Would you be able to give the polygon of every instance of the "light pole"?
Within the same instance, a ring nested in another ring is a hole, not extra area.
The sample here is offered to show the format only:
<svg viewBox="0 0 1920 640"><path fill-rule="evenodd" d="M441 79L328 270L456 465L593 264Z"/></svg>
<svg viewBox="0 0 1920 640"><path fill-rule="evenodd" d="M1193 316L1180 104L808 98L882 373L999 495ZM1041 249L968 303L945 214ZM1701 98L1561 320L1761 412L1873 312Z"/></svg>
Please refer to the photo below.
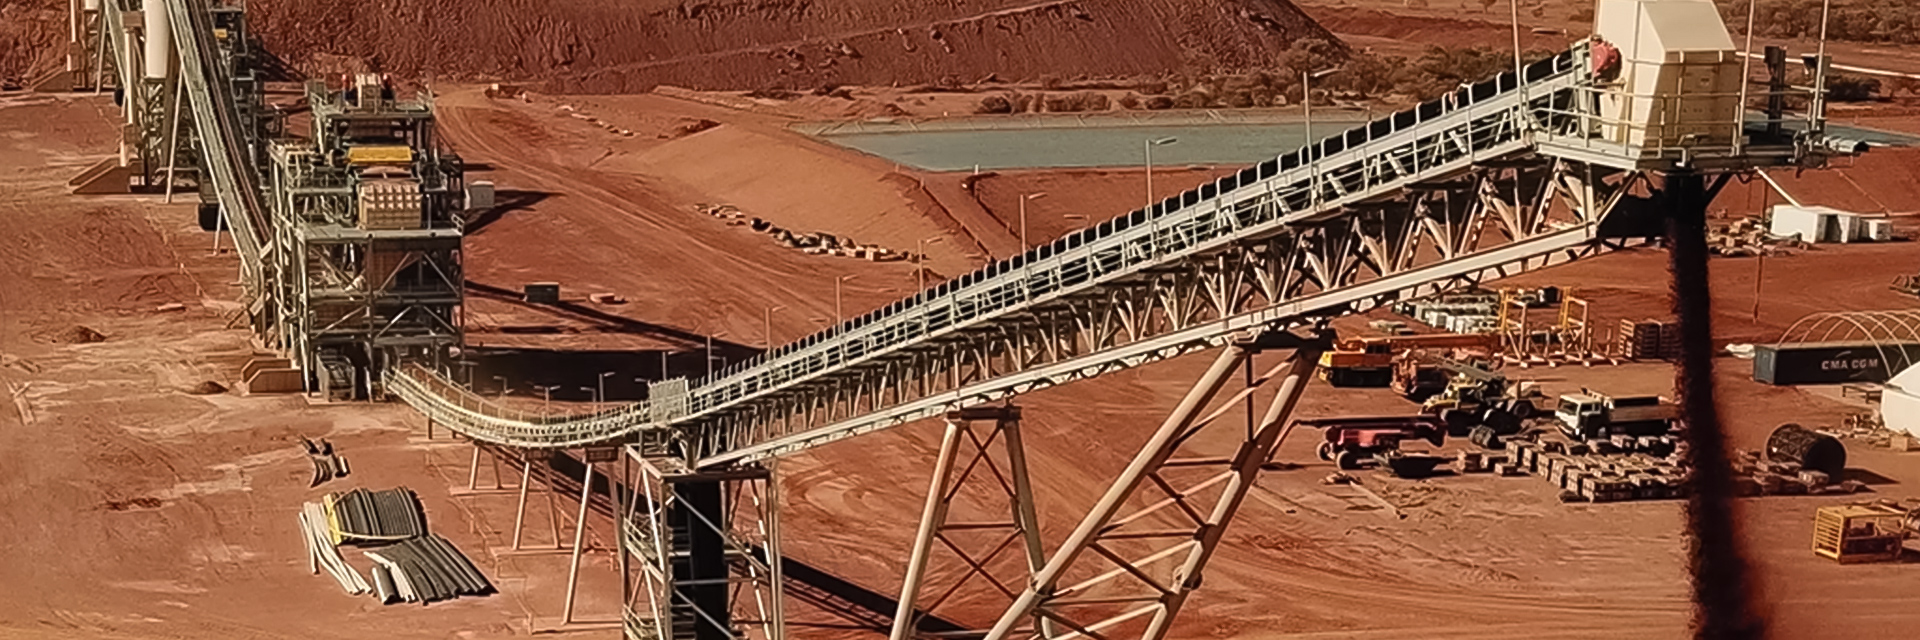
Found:
<svg viewBox="0 0 1920 640"><path fill-rule="evenodd" d="M591 396L595 405L600 404L600 394L596 392L596 387L583 386L578 388L583 391L588 392Z"/></svg>
<svg viewBox="0 0 1920 640"><path fill-rule="evenodd" d="M1173 144L1178 142L1178 137L1167 137L1158 139L1151 139L1144 141L1143 147L1145 152L1146 180L1146 203L1149 208L1154 201L1154 195L1152 179L1152 166L1151 151L1153 147Z"/></svg>
<svg viewBox="0 0 1920 640"><path fill-rule="evenodd" d="M535 385L535 388L541 390L543 394L542 416L549 414L550 402L550 397L551 391L560 387L560 385L551 385L545 386Z"/></svg>
<svg viewBox="0 0 1920 640"><path fill-rule="evenodd" d="M1022 252L1032 248L1028 241L1027 224L1027 202L1048 196L1047 192L1039 192L1024 195L1020 198L1019 207L1020 239L1022 246Z"/></svg>
<svg viewBox="0 0 1920 640"><path fill-rule="evenodd" d="M924 266L924 262L926 258L926 249L927 245L940 242L945 238L942 235L928 238L918 241L918 250L915 257L915 270L917 277L918 290L923 291L926 289L926 270Z"/></svg>
<svg viewBox="0 0 1920 640"><path fill-rule="evenodd" d="M596 403L604 402L605 396L604 386L607 378L615 374L613 371L606 371L599 374L597 381L597 387L598 389Z"/></svg>
<svg viewBox="0 0 1920 640"><path fill-rule="evenodd" d="M499 382L500 386L500 390L497 396L499 398L504 398L508 388L506 376L492 376L493 379Z"/></svg>
<svg viewBox="0 0 1920 640"><path fill-rule="evenodd" d="M774 311L785 310L785 306L771 306L766 309L765 315L764 334L765 348L770 352L773 346L771 335L771 317Z"/></svg>
<svg viewBox="0 0 1920 640"><path fill-rule="evenodd" d="M705 353L706 365L706 378L711 381L714 373L713 366L714 357L713 354L713 341L716 336L725 334L724 330L720 332L708 333L706 336L706 349Z"/></svg>
<svg viewBox="0 0 1920 640"><path fill-rule="evenodd" d="M476 361L465 359L459 359L454 361L455 365L459 366L465 370L465 374L466 386L469 392L473 391L473 369L478 364Z"/></svg>
<svg viewBox="0 0 1920 640"><path fill-rule="evenodd" d="M835 323L842 322L846 319L843 310L843 286L846 281L856 278L857 274L838 277L836 281L835 292Z"/></svg>

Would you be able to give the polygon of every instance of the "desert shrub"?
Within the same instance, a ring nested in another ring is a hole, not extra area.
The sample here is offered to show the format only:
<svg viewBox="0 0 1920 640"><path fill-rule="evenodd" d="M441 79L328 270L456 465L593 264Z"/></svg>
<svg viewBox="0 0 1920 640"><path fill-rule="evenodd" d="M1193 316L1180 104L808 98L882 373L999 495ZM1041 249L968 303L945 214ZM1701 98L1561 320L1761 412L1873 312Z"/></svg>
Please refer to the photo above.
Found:
<svg viewBox="0 0 1920 640"><path fill-rule="evenodd" d="M1166 94L1169 90L1168 82L1163 79L1155 79L1137 83L1132 89L1146 95Z"/></svg>
<svg viewBox="0 0 1920 640"><path fill-rule="evenodd" d="M1042 99L1047 112L1069 112L1102 111L1108 109L1110 105L1109 99L1103 94L1092 92L1078 92L1067 94L1049 94Z"/></svg>
<svg viewBox="0 0 1920 640"><path fill-rule="evenodd" d="M1913 44L1920 43L1920 5L1908 0L1854 0L1833 5L1828 26L1828 37L1834 40L1886 43ZM1760 0L1754 22L1756 35L1792 38L1810 38L1819 36L1822 11L1822 0ZM1730 27L1737 31L1744 31L1747 22L1748 0L1717 0Z"/></svg>
<svg viewBox="0 0 1920 640"><path fill-rule="evenodd" d="M1341 50L1335 45L1325 40L1308 38L1295 41L1288 51L1281 54L1278 59L1279 67L1288 71L1290 76L1297 78L1303 73L1309 73L1335 67L1341 62Z"/></svg>
<svg viewBox="0 0 1920 640"><path fill-rule="evenodd" d="M1371 53L1361 53L1352 57L1344 67L1343 73L1337 74L1329 78L1329 86L1358 94L1363 97L1373 97L1389 93L1395 89L1395 74L1398 69L1406 66L1407 62L1404 58L1379 56Z"/></svg>
<svg viewBox="0 0 1920 640"><path fill-rule="evenodd" d="M1144 101L1144 107L1148 110L1165 110L1174 108L1176 102L1172 97L1164 95L1154 95L1147 97Z"/></svg>
<svg viewBox="0 0 1920 640"><path fill-rule="evenodd" d="M1042 88L1051 91L1060 90L1064 85L1064 79L1058 75L1054 74L1045 74L1040 77L1039 83Z"/></svg>
<svg viewBox="0 0 1920 640"><path fill-rule="evenodd" d="M1882 84L1879 79L1840 74L1835 74L1828 78L1827 85L1830 99L1837 102L1859 102L1872 100L1881 90Z"/></svg>
<svg viewBox="0 0 1920 640"><path fill-rule="evenodd" d="M1184 92L1173 99L1173 107L1184 109L1194 109L1212 106L1213 102L1213 95L1197 89Z"/></svg>
<svg viewBox="0 0 1920 640"><path fill-rule="evenodd" d="M976 113L987 114L1009 114L1014 112L1014 104L1005 96L996 94L986 96L981 99L975 109Z"/></svg>
<svg viewBox="0 0 1920 640"><path fill-rule="evenodd" d="M1139 96L1134 93L1127 93L1121 97L1118 101L1119 106L1124 109L1135 110L1141 108L1142 102Z"/></svg>

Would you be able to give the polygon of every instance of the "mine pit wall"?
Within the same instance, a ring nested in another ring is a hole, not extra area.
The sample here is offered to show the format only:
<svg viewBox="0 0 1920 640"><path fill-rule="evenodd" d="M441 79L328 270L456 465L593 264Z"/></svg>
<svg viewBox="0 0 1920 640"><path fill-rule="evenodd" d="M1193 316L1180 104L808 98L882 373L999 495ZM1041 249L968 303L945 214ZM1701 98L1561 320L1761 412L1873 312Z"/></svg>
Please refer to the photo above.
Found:
<svg viewBox="0 0 1920 640"><path fill-rule="evenodd" d="M1302 37L1339 41L1286 0L951 0L931 2L884 0L590 0L557 4L540 0L401 0L384 4L362 0L254 0L248 10L269 49L304 72L334 74L371 64L399 76L478 80L500 79L546 81L546 90L582 93L643 93L662 83L699 89L814 88L829 84L921 84L948 78L974 83L992 74L1007 80L1146 74L1242 67L1268 61Z"/></svg>

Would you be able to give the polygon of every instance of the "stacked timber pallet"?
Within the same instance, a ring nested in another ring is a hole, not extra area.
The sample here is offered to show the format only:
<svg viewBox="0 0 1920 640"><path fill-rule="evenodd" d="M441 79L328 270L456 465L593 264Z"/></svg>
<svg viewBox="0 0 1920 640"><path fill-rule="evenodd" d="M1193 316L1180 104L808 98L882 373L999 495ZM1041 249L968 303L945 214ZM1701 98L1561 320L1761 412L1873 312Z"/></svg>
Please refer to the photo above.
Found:
<svg viewBox="0 0 1920 640"><path fill-rule="evenodd" d="M1511 473L1527 474L1542 478L1560 490L1562 501L1610 502L1677 498L1684 495L1692 470L1683 464L1678 440L1672 436L1652 436L1636 438L1622 436L1611 440L1588 443L1548 437L1533 441L1518 440L1507 443Z"/></svg>
<svg viewBox="0 0 1920 640"><path fill-rule="evenodd" d="M426 603L450 599L462 595L483 595L493 592L493 587L471 562L450 543L440 536L428 534L375 550L368 551L364 554L376 563L373 570L378 597L386 604L404 601Z"/></svg>
<svg viewBox="0 0 1920 640"><path fill-rule="evenodd" d="M1757 217L1747 217L1735 221L1725 227L1709 229L1707 240L1710 252L1716 255L1731 257L1764 256L1780 254L1791 254L1791 249L1807 248L1807 243L1792 237L1773 236L1768 230L1763 220Z"/></svg>
<svg viewBox="0 0 1920 640"><path fill-rule="evenodd" d="M1637 321L1622 319L1620 325L1621 356L1631 359L1674 359L1680 355L1681 340L1678 322L1666 322L1650 319Z"/></svg>
<svg viewBox="0 0 1920 640"><path fill-rule="evenodd" d="M1738 450L1732 463L1736 494L1744 496L1852 494L1867 488L1861 481L1833 478L1828 472L1807 468L1798 462L1782 460L1770 460L1758 451Z"/></svg>

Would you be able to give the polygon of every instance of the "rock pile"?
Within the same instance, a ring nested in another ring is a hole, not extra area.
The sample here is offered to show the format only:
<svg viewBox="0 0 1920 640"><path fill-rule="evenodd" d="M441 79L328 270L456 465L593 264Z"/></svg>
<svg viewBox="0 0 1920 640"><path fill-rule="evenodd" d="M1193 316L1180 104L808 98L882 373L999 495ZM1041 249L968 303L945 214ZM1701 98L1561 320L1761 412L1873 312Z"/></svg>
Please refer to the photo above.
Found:
<svg viewBox="0 0 1920 640"><path fill-rule="evenodd" d="M80 325L76 325L67 329L59 331L50 337L53 342L64 344L89 344L102 342L106 340L105 335L88 327Z"/></svg>
<svg viewBox="0 0 1920 640"><path fill-rule="evenodd" d="M610 133L624 137L631 137L635 135L633 131L618 127L595 116L579 111L577 107L570 104L560 104L555 109L567 112L570 117L588 122L605 130Z"/></svg>
<svg viewBox="0 0 1920 640"><path fill-rule="evenodd" d="M859 243L849 238L844 238L823 232L797 232L779 227L771 222L757 217L750 217L736 207L724 204L704 205L696 205L703 213L724 220L731 226L745 226L755 231L769 235L778 243L787 248L799 250L809 255L825 255L856 258L877 262L887 262L913 259L913 255L906 252L899 252L883 246Z"/></svg>

